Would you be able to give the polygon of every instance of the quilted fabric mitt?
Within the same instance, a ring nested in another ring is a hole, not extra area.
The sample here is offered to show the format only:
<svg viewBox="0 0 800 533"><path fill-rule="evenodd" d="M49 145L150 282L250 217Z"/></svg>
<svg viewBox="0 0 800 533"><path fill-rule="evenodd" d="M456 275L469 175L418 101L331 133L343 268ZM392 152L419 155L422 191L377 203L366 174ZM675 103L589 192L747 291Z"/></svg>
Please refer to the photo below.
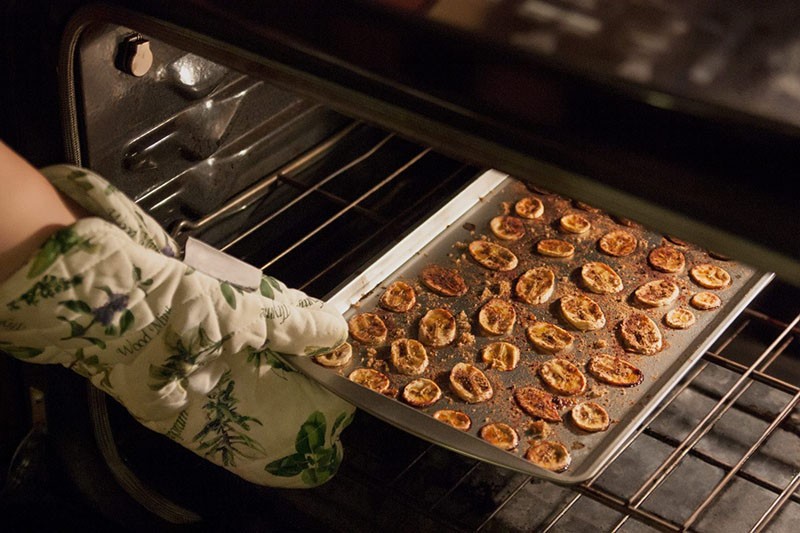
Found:
<svg viewBox="0 0 800 533"><path fill-rule="evenodd" d="M179 248L155 221L101 177L83 169L62 165L42 170L54 185L96 216L83 219L51 236L28 263L0 285L0 349L26 362L60 364L72 369L123 404L142 424L173 439L199 455L257 484L285 487L310 487L324 482L336 472L342 457L339 435L352 419L354 408L283 364L276 355L282 353L311 355L333 349L345 340L348 328L342 316L322 302L265 275L259 291L247 291L192 269L175 258Z"/></svg>

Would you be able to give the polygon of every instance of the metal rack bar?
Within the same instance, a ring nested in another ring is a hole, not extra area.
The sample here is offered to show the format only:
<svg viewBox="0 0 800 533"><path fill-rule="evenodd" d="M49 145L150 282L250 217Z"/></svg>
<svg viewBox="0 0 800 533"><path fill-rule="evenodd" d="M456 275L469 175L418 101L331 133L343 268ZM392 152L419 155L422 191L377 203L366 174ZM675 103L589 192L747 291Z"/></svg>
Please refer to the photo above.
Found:
<svg viewBox="0 0 800 533"><path fill-rule="evenodd" d="M784 506L789 499L800 486L800 472L798 472L784 489L778 498L776 499L759 519L750 531L753 532L758 532L762 531Z"/></svg>

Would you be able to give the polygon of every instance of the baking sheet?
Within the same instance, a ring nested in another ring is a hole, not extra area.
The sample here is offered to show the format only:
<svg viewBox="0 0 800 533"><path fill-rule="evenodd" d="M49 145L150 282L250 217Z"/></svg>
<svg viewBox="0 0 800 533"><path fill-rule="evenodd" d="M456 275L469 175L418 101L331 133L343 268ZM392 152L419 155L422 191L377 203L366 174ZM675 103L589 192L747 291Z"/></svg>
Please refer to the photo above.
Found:
<svg viewBox="0 0 800 533"><path fill-rule="evenodd" d="M686 255L686 268L679 274L662 274L647 266L647 253L656 246L668 242L663 235L572 202L567 198L528 188L524 183L495 171L488 171L357 277L339 289L329 301L348 317L364 312L375 312L383 318L389 329L387 341L373 350L351 340L354 350L353 362L340 369L324 368L308 358L286 356L288 363L361 409L422 438L471 457L561 483L580 483L596 474L684 374L772 277L690 245L677 247ZM608 410L612 423L607 431L589 434L572 425L568 414L570 398L561 411L564 422L549 425L554 432L547 438L565 444L572 457L570 468L560 474L545 470L523 459L532 439L528 426L534 419L520 410L513 398L513 388L532 385L547 390L537 374L537 367L554 356L535 352L525 335L525 328L536 319L561 325L575 336L573 349L561 355L575 362L587 376L586 392L571 399L596 401ZM388 349L392 340L403 337L416 338L418 320L429 308L445 307L463 318L455 343L441 349L428 348L430 364L422 376L435 380L442 390L444 397L428 408L418 409L349 381L346 376L356 368L375 364L390 377L395 393L414 378L392 372ZM540 264L551 267L556 273L556 289L546 304L528 305L510 297L518 315L512 334L497 337L482 335L477 324L477 310L492 296L512 285L523 272ZM615 295L588 294L603 308L608 323L599 331L579 332L565 324L556 307L559 297L581 291L577 277L580 266L589 261L601 261L613 267L623 279L624 289ZM676 306L688 307L689 297L704 289L691 282L687 271L700 262L718 264L731 274L732 285L717 292L724 304L711 312L692 309L698 321L688 330L672 330L664 325L663 315ZM616 336L617 324L632 310L642 311L658 324L664 338L664 349L652 356L625 353ZM500 241L489 231L489 221L495 216L508 213L517 199L531 195L540 198L546 207L543 217L526 222L526 236L516 242ZM630 389L603 385L585 371L585 364L595 352L623 356L644 372L644 382ZM482 369L494 386L494 397L486 403L468 404L452 393L448 384L449 369L459 361L470 362ZM430 263L458 269L471 289L464 297L450 298L436 295L419 283L419 272ZM519 259L519 265L509 273L489 271L470 258L465 245L482 237L512 249ZM633 291L644 282L665 277L676 279L682 292L675 304L643 310L631 298ZM490 369L479 359L482 347L497 340L512 342L521 349L520 365L510 373ZM410 312L401 314L380 309L378 299L387 285L396 280L404 280L415 288L418 302ZM597 241L605 232L622 228L638 237L637 251L627 257L615 258L598 251ZM518 430L520 445L508 453L478 438L479 429L488 422L505 422ZM558 238L575 244L576 254L570 259L547 258L535 253L535 243L544 238ZM447 408L469 413L473 425L466 433L431 418L434 411ZM583 235L568 234L557 228L560 216L574 211L591 219L592 229Z"/></svg>

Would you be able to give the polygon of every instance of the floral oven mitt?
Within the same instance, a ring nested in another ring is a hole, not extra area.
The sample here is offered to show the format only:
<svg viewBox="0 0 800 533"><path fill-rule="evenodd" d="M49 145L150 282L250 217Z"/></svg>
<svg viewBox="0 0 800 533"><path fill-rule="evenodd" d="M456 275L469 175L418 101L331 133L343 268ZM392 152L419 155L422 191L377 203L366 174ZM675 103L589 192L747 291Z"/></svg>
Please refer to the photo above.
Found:
<svg viewBox="0 0 800 533"><path fill-rule="evenodd" d="M329 350L345 341L348 327L342 316L322 303L265 275L259 291L246 291L192 269L176 259L178 247L151 217L99 176L79 168L61 165L42 170L56 187L95 215L55 233L26 265L0 286L0 350L32 363L58 363L73 369L123 404L144 425L175 440L192 451L254 483L284 487L316 486L333 476L343 456L338 436L352 419L353 407L279 362L274 353L311 354Z"/></svg>

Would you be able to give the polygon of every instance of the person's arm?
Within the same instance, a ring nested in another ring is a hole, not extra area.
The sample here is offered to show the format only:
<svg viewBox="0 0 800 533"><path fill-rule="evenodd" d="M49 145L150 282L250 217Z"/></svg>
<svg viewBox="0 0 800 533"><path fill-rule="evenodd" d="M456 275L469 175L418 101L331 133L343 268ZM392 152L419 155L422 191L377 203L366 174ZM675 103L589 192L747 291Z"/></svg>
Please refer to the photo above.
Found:
<svg viewBox="0 0 800 533"><path fill-rule="evenodd" d="M80 207L59 194L43 175L0 140L0 210L0 282L4 281L24 264L49 236L59 229L72 224L79 218L85 214Z"/></svg>

